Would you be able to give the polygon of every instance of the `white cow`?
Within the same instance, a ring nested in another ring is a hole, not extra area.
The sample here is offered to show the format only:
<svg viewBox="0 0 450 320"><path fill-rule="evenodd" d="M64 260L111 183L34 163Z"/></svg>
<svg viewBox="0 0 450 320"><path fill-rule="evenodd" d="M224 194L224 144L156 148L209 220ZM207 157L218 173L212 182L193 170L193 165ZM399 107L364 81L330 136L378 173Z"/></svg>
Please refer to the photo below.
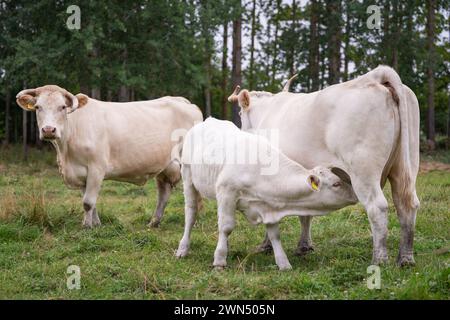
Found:
<svg viewBox="0 0 450 320"><path fill-rule="evenodd" d="M186 256L189 250L191 229L194 225L201 197L216 199L218 204L218 218L219 238L214 257L214 266L219 269L225 267L228 248L227 240L235 225L235 209L241 210L252 224L266 224L268 234L274 250L276 263L281 270L292 268L281 246L278 223L286 215L322 215L343 206L356 202L357 199L350 185L344 182L336 175L332 173L341 174L341 170L337 168L326 169L320 166L308 171L299 164L291 160L273 146L264 137L241 131L231 122L209 118L204 122L196 125L186 135L183 146L181 159L182 165L182 173L185 201L185 231L176 254L179 258ZM266 171L267 167L274 169Z"/></svg>
<svg viewBox="0 0 450 320"><path fill-rule="evenodd" d="M419 108L416 96L407 86L403 85L399 76L394 70L386 66L380 66L371 72L347 82L330 86L320 91L307 94L255 92L241 91L238 96L239 88L230 96L229 101L238 101L241 108L242 130L279 129L280 148L287 156L309 168L319 165L330 164L341 168L349 174L356 195L367 211L373 235L373 263L382 263L388 260L386 245L387 235L387 218L388 204L382 190L388 178L391 184L394 202L401 227L401 236L398 263L402 265L414 264L413 251L413 243L416 214L420 203L416 194L415 184L419 165ZM311 218L304 217L302 221L302 233L297 252L304 252L311 249L310 226Z"/></svg>
<svg viewBox="0 0 450 320"><path fill-rule="evenodd" d="M158 227L173 186L180 180L180 163L171 154L178 141L172 141L172 133L179 128L186 131L196 123L203 120L199 108L182 97L165 97L155 100L124 103L104 102L90 98L83 94L74 95L64 89L54 85L48 85L34 89L26 89L17 94L17 104L27 111L36 111L37 121L39 128L40 138L51 142L56 149L59 169L65 182L69 187L82 189L84 193L83 202L85 213L83 225L89 227L101 224L96 209L96 203L103 179L114 180L143 185L149 178L156 177L158 192L158 203L151 225Z"/></svg>

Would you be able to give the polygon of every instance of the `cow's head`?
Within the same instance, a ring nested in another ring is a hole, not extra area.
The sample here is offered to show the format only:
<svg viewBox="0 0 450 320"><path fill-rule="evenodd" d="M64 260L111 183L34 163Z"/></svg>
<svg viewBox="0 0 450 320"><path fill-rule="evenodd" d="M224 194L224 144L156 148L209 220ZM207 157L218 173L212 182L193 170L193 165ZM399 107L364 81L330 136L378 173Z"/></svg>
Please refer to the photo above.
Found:
<svg viewBox="0 0 450 320"><path fill-rule="evenodd" d="M256 128L252 126L258 123L258 119L261 115L261 112L257 112L259 107L264 107L264 105L267 101L264 99L270 98L274 95L270 92L260 91L254 91L250 92L246 89L240 90L239 84L235 89L233 93L228 97L228 101L233 103L237 102L240 108L239 114L241 119L241 130L248 131Z"/></svg>
<svg viewBox="0 0 450 320"><path fill-rule="evenodd" d="M317 192L313 193L319 209L333 210L338 209L357 202L358 200L353 190L349 175L342 169L335 167L326 168L319 166L311 170L312 175L310 175L307 182L312 190Z"/></svg>
<svg viewBox="0 0 450 320"><path fill-rule="evenodd" d="M27 111L35 111L39 130L39 135L41 140L51 140L60 139L64 134L67 124L67 115L75 110L84 106L88 101L88 96L81 94L74 95L59 86L53 85L48 85L33 89L27 89L22 91L17 94L16 99L18 105Z"/></svg>

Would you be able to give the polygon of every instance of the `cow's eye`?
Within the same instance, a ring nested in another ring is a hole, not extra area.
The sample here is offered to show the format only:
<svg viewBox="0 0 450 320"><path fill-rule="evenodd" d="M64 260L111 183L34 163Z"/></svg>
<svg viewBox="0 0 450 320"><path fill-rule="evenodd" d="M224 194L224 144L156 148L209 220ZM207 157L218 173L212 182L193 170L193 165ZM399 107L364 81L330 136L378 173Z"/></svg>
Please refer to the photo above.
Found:
<svg viewBox="0 0 450 320"><path fill-rule="evenodd" d="M61 105L61 110L65 110L66 108L66 106L64 104L62 107Z"/></svg>
<svg viewBox="0 0 450 320"><path fill-rule="evenodd" d="M36 109L34 110L39 110L40 107L38 106L33 107Z"/></svg>
<svg viewBox="0 0 450 320"><path fill-rule="evenodd" d="M341 183L339 182L335 182L333 185L333 187L340 187L341 185Z"/></svg>

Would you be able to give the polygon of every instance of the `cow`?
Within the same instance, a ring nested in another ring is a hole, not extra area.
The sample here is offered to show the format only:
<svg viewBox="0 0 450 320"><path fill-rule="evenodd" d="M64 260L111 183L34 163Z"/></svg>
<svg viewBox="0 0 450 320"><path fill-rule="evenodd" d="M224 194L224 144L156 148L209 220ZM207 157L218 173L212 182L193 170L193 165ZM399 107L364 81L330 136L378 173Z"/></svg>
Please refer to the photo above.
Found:
<svg viewBox="0 0 450 320"><path fill-rule="evenodd" d="M319 91L310 93L290 93L285 91L275 94L267 92L250 92L237 87L234 93L229 97L229 101L238 103L241 109L242 129L256 132L260 129L279 129L280 148L288 157L308 168L319 165L328 164L339 167L349 174L349 178L359 201L366 209L371 227L373 242L372 263L377 264L385 263L388 259L386 244L388 229L388 203L382 190L387 180L390 181L393 199L401 227L400 247L397 261L400 266L414 265L413 243L416 215L420 205L415 186L419 165L419 105L414 92L401 82L399 75L389 66L379 66L371 71L350 81L330 86ZM297 250L299 254L312 250L312 243L310 233L311 217L301 217L302 230ZM267 238L261 248L268 248Z"/></svg>
<svg viewBox="0 0 450 320"><path fill-rule="evenodd" d="M226 260L228 249L227 239L235 226L235 209L243 212L249 222L255 225L262 223L266 225L266 229L274 250L275 260L280 270L287 270L292 268L281 245L278 224L281 219L288 215L323 215L337 208L357 201L351 185L341 180L338 175L345 174L341 169L318 167L308 170L284 155L264 137L239 130L232 122L210 118L204 122L196 125L187 133L183 144L181 157L183 186L185 201L185 229L176 254L177 258L187 256L190 245L190 235L202 197L218 200L218 222L219 236L213 264L215 268L222 269L227 265Z"/></svg>
<svg viewBox="0 0 450 320"><path fill-rule="evenodd" d="M158 192L157 208L149 225L155 228L159 225L172 189L181 178L179 159L173 156L172 150L179 142L172 138L173 132L178 129L187 131L197 122L202 122L202 114L198 107L184 98L169 96L147 101L120 103L99 101L82 94L75 95L56 85L48 85L32 89L27 89L18 93L16 97L19 106L28 111L35 111L41 140L48 140L56 148L58 168L67 187L81 189L83 193L83 205L85 213L82 226L90 228L101 224L96 208L96 204L103 180L113 180L143 185L151 178L155 176Z"/></svg>

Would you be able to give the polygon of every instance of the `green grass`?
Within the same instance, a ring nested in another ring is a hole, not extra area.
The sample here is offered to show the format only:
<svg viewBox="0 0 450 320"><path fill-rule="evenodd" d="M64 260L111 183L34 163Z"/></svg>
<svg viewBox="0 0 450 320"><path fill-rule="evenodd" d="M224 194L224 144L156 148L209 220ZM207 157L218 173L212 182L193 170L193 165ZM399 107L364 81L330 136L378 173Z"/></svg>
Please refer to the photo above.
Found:
<svg viewBox="0 0 450 320"><path fill-rule="evenodd" d="M312 229L315 251L306 257L296 257L293 253L299 236L299 223L296 217L285 218L281 226L283 244L294 270L287 272L278 272L272 254L259 254L251 253L264 237L264 226L251 227L240 214L237 226L230 238L229 268L222 272L212 270L212 262L217 236L215 202L207 202L193 231L191 254L183 260L175 259L174 254L183 232L183 198L180 185L171 198L160 229L147 229L146 224L155 206L156 196L154 182L149 182L144 188L123 183L105 182L99 199L98 206L103 226L93 230L84 230L81 226L83 213L80 192L66 188L58 174L54 152L31 151L29 163L14 160L15 149L5 151L0 156L0 299L112 299L313 299L450 299L450 261L449 257L450 231L450 172L432 172L418 177L418 193L421 200L421 209L417 218L415 249L416 267L400 269L395 264L400 230L393 206L389 210L389 245L391 261L381 269L381 290L369 290L366 285L367 268L370 264L372 246L370 229L366 214L360 205L352 206L326 216L314 219ZM67 268L70 264L81 267L81 290L68 290L66 286ZM392 201L387 186L387 194L391 205Z"/></svg>

